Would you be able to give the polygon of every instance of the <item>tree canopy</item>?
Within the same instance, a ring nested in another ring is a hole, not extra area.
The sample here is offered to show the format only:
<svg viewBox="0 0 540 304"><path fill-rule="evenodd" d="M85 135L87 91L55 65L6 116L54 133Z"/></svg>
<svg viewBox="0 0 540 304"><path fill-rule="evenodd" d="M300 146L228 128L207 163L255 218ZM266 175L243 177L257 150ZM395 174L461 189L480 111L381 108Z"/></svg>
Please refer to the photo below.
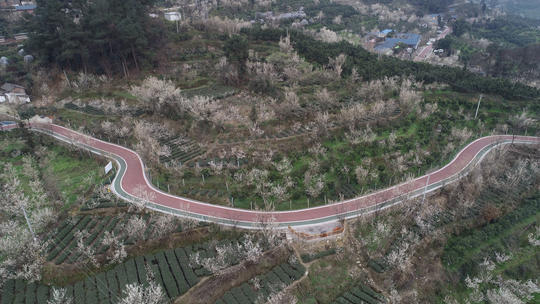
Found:
<svg viewBox="0 0 540 304"><path fill-rule="evenodd" d="M382 56L379 60L377 55L373 54L362 48L345 41L334 43L328 43L322 42L297 31L289 30L290 35L296 51L308 61L321 65L327 65L330 58L334 58L342 54L347 55L347 61L344 67L344 74L350 73L352 67L356 67L360 77L365 80L379 79L388 76L402 76L410 75L415 77L417 81L422 81L428 83L438 82L445 83L462 92L481 92L491 94L497 94L509 99L527 99L540 97L540 90L520 83L514 83L502 78L486 77L458 68L443 66L436 66L425 63L402 60L394 57ZM255 40L278 41L281 37L286 35L286 31L281 29L267 29L253 28L243 30L250 38Z"/></svg>
<svg viewBox="0 0 540 304"><path fill-rule="evenodd" d="M37 0L37 7L34 14L29 21L31 30L29 40L26 46L43 63L76 70L82 69L100 73L107 73L122 72L127 76L129 67L134 66L138 68L141 62L150 58L149 52L153 44L149 42L158 37L156 27L147 13L154 0L97 0L93 1L83 0Z"/></svg>
<svg viewBox="0 0 540 304"><path fill-rule="evenodd" d="M243 37L239 35L235 35L227 39L223 48L226 56L230 62L236 64L239 69L241 74L243 74L245 70L245 62L248 57L248 41Z"/></svg>

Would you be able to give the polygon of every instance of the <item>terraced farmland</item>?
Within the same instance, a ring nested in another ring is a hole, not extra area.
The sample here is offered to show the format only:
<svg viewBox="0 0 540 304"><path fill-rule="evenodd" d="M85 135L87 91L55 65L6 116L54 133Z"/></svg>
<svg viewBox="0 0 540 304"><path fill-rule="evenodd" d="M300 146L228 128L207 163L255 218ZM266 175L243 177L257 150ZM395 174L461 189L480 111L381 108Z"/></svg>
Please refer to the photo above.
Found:
<svg viewBox="0 0 540 304"><path fill-rule="evenodd" d="M263 134L259 136L246 137L242 138L223 138L218 140L218 144L230 144L241 143L252 140L261 140L282 139L297 136L302 136L306 134L314 132L312 128L303 125L298 128L294 128L283 130L275 134ZM386 112L382 114L378 115L368 116L361 119L358 121L361 123L367 124L378 120L383 117L387 118L399 115L401 113L401 109L398 106L394 109L390 109ZM333 128L340 126L337 123L331 122L328 127Z"/></svg>
<svg viewBox="0 0 540 304"><path fill-rule="evenodd" d="M209 242L195 245L171 249L130 259L123 263L117 265L108 271L89 276L84 280L65 287L67 294L73 297L75 303L79 304L110 303L116 303L122 295L122 291L127 284L134 283L146 284L149 277L153 277L157 283L161 285L168 298L173 299L182 294L198 283L201 277L211 274L200 266L190 266L190 255L195 252L199 252L202 257L210 257L216 254L214 248ZM10 280L5 283L0 304L31 303L46 304L52 292L51 287L40 284L27 284L22 280ZM231 242L229 239L221 242Z"/></svg>
<svg viewBox="0 0 540 304"><path fill-rule="evenodd" d="M185 196L190 197L194 197L207 198L209 199L214 198L223 197L227 194L223 191L219 190L199 189L185 189L180 193Z"/></svg>
<svg viewBox="0 0 540 304"><path fill-rule="evenodd" d="M224 85L214 84L213 85L209 85L191 89L185 90L182 91L182 95L188 98L191 98L195 96L203 96L208 97L214 99L219 99L234 95L236 92L236 88Z"/></svg>
<svg viewBox="0 0 540 304"><path fill-rule="evenodd" d="M280 139L295 136L300 136L309 133L313 132L313 130L306 126L302 125L302 126L296 129L290 129L281 131L276 134L268 134L270 135L265 134L258 136L243 138L231 138L219 139L218 142L220 144L229 144L240 143L251 140L270 139Z"/></svg>
<svg viewBox="0 0 540 304"><path fill-rule="evenodd" d="M104 217L94 217L87 215L85 216L79 216L70 221L66 220L59 226L56 233L51 233L48 238L51 242L48 253L47 260L53 262L58 265L64 263L75 263L80 257L80 253L76 251L77 241L75 234L79 231L87 231L88 235L84 240L85 245L90 246L94 249L96 253L103 253L107 250L101 243L104 231L112 231L117 227L120 220L119 218L110 216Z"/></svg>
<svg viewBox="0 0 540 304"><path fill-rule="evenodd" d="M196 142L185 138L179 137L172 138L162 139L161 138L160 143L167 146L171 149L171 156L160 156L160 162L165 163L174 163L178 165L182 165L193 158L197 157L205 152Z"/></svg>
<svg viewBox="0 0 540 304"><path fill-rule="evenodd" d="M385 303L384 297L379 293L378 293L368 286L363 284L359 284L359 285L352 288L348 291L344 293L335 300L332 304L359 304L368 303L370 304Z"/></svg>
<svg viewBox="0 0 540 304"><path fill-rule="evenodd" d="M244 304L265 303L264 299L266 299L272 294L280 291L302 277L305 273L305 269L303 265L297 262L292 263L288 262L277 266L267 273L256 277L255 280L250 280L249 283L245 283L226 292L224 296L216 301L216 304ZM260 282L257 287L254 282L258 280Z"/></svg>
<svg viewBox="0 0 540 304"><path fill-rule="evenodd" d="M224 166L222 167L233 166L240 167L244 165L248 164L248 160L244 158L245 159L240 159L232 157L230 158L218 158L202 159L195 162L196 163L201 167L209 167L212 161L213 162L218 165L220 164ZM194 167L194 164L190 164L190 166Z"/></svg>
<svg viewBox="0 0 540 304"><path fill-rule="evenodd" d="M103 254L110 248L102 243L105 231L113 232L115 235L120 236L120 240L129 245L134 244L136 240L128 238L123 229L125 223L134 215L130 214L126 214L120 218L115 216L95 217L88 215L75 217L73 220L65 220L55 231L51 232L47 238L50 242L47 260L57 264L67 263L72 264L80 261L81 255L77 250L77 239L76 234L79 230L88 232L83 239L84 244L91 247L96 254ZM149 214L143 215L143 220L147 222L147 229L145 233L144 239L148 239L151 235L153 224ZM175 231L180 231L183 229L179 224Z"/></svg>
<svg viewBox="0 0 540 304"><path fill-rule="evenodd" d="M69 102L64 105L64 108L68 109L82 112L93 115L105 115L105 112L102 110L89 105L85 105L84 107L80 107L73 103Z"/></svg>

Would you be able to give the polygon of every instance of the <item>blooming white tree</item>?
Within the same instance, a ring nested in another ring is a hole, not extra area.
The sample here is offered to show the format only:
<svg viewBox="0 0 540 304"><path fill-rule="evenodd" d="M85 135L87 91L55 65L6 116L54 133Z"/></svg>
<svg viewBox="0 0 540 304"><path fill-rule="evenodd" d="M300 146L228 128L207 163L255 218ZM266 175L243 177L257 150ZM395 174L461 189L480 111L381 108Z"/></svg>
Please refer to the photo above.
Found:
<svg viewBox="0 0 540 304"><path fill-rule="evenodd" d="M107 258L110 264L114 264L122 262L127 256L127 252L126 251L125 246L120 240L119 236L115 235L114 232L106 231L105 230L102 242L103 246L109 246L109 250L107 254Z"/></svg>
<svg viewBox="0 0 540 304"><path fill-rule="evenodd" d="M528 240L531 245L536 246L534 247L540 246L540 226L536 226L536 229L534 233L532 233L532 232L528 234Z"/></svg>
<svg viewBox="0 0 540 304"><path fill-rule="evenodd" d="M171 215L165 214L159 214L155 220L152 224L152 236L157 239L164 237L172 232L177 228L178 222L177 217Z"/></svg>
<svg viewBox="0 0 540 304"><path fill-rule="evenodd" d="M132 237L135 241L144 239L145 233L147 229L147 225L146 221L141 217L143 216L135 215L131 217L130 218L124 227L124 231L126 231L130 237Z"/></svg>
<svg viewBox="0 0 540 304"><path fill-rule="evenodd" d="M149 280L149 282L147 286L138 283L134 283L126 285L123 291L123 298L120 299L118 303L121 304L162 304L166 303L165 293L160 285L156 284L153 280Z"/></svg>
<svg viewBox="0 0 540 304"><path fill-rule="evenodd" d="M342 54L340 54L340 55L334 58L329 58L329 65L332 69L334 71L335 75L338 79L341 78L341 73L342 75L343 68L342 68L346 60L346 55Z"/></svg>
<svg viewBox="0 0 540 304"><path fill-rule="evenodd" d="M238 242L228 243L215 246L216 256L208 257L200 256L200 252L193 253L190 257L190 264L193 266L199 265L212 273L226 273L232 265L245 261L256 263L262 255L264 251L264 248L269 248L264 237L262 238L257 238L251 234L245 234Z"/></svg>
<svg viewBox="0 0 540 304"><path fill-rule="evenodd" d="M161 80L154 76L150 76L145 79L140 86L132 86L130 89L130 93L142 100L147 107L155 111L159 111L163 110L165 106L174 104L176 100L181 99L180 89L176 88L173 82L169 80Z"/></svg>
<svg viewBox="0 0 540 304"><path fill-rule="evenodd" d="M53 288L51 293L51 297L47 302L47 304L72 304L73 300L72 296L68 295L65 288Z"/></svg>
<svg viewBox="0 0 540 304"><path fill-rule="evenodd" d="M95 256L95 251L92 246L90 246L86 245L85 240L89 237L89 233L85 230L81 230L83 231L76 231L75 234L75 238L77 241L77 245L76 249L81 255L83 264L84 263L91 263L94 267L98 267L99 265Z"/></svg>

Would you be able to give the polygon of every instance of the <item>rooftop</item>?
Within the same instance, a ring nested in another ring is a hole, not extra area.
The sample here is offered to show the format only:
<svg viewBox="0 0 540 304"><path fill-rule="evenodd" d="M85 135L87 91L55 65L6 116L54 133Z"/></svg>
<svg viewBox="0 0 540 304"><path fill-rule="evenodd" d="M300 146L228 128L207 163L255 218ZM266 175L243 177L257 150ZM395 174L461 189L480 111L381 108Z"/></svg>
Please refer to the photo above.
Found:
<svg viewBox="0 0 540 304"><path fill-rule="evenodd" d="M28 4L30 5L21 5L15 6L15 8L17 11L32 10L36 9L37 6L33 4Z"/></svg>
<svg viewBox="0 0 540 304"><path fill-rule="evenodd" d="M21 86L16 84L8 83L4 83L0 88L0 89L5 91L10 92L17 88L23 89L25 88Z"/></svg>
<svg viewBox="0 0 540 304"><path fill-rule="evenodd" d="M415 48L420 41L422 37L418 34L410 33L398 33L392 38L386 38L385 41L375 46L374 49L378 51L384 51L384 50L393 48L396 44L403 43L409 46L414 46Z"/></svg>

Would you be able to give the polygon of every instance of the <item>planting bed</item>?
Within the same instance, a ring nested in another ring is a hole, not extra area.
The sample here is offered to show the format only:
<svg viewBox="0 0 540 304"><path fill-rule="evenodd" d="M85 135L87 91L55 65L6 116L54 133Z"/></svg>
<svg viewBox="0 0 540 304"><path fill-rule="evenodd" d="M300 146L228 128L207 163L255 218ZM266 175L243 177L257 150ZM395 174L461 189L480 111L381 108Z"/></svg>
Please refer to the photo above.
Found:
<svg viewBox="0 0 540 304"><path fill-rule="evenodd" d="M84 280L64 287L67 294L73 297L75 303L80 304L107 303L117 303L126 284L134 283L147 284L149 278L153 277L156 282L162 286L167 298L173 299L182 294L198 283L201 277L211 274L200 266L190 266L190 255L195 252L200 252L201 256L206 257L212 256L216 253L210 243L205 243L172 249L130 259L123 263L119 264L107 271L89 276ZM29 303L47 304L52 292L51 287L40 284L28 284L21 280L9 280L4 285L0 304ZM82 217L78 223L90 222L89 217ZM230 242L230 240L221 241L221 243ZM69 224L63 226L70 227ZM149 269L153 273L148 273Z"/></svg>
<svg viewBox="0 0 540 304"><path fill-rule="evenodd" d="M333 304L359 304L368 303L370 304L385 303L384 297L379 293L375 292L373 289L368 286L363 284L359 284L348 291L344 293L333 302Z"/></svg>
<svg viewBox="0 0 540 304"><path fill-rule="evenodd" d="M289 285L303 276L305 272L303 264L297 263L285 263L277 266L267 273L256 277L255 280L250 280L249 283L245 283L226 292L222 298L216 301L216 304L244 304L265 303L264 299L267 299L269 295L279 292ZM256 287L255 281L261 282Z"/></svg>
<svg viewBox="0 0 540 304"><path fill-rule="evenodd" d="M164 139L160 140L160 143L167 146L171 149L171 156L160 156L160 162L165 163L176 163L179 165L181 165L194 158L195 158L204 153L204 150L200 148L198 144L192 140L179 137L172 138Z"/></svg>

